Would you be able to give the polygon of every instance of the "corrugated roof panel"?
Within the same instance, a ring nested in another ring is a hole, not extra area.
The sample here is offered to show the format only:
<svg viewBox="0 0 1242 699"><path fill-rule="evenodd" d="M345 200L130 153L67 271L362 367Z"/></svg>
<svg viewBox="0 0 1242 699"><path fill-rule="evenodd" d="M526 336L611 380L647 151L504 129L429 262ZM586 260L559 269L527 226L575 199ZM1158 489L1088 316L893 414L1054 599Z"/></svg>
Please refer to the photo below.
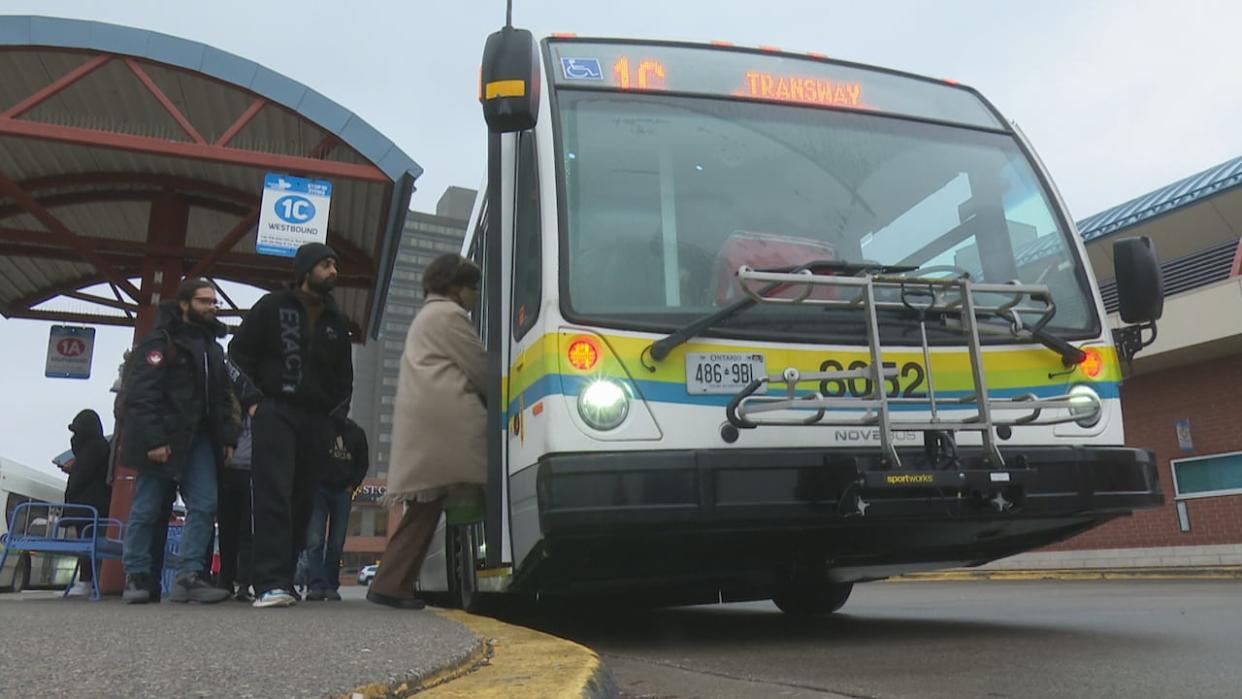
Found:
<svg viewBox="0 0 1242 699"><path fill-rule="evenodd" d="M242 90L180 70L146 62L141 66L208 143L215 143L249 107L255 98Z"/></svg>
<svg viewBox="0 0 1242 699"><path fill-rule="evenodd" d="M57 207L55 214L60 221L77 234L92 237L98 237L137 242L145 241L147 236L147 222L149 218L150 204L144 201L117 201L104 204L82 204Z"/></svg>
<svg viewBox="0 0 1242 699"><path fill-rule="evenodd" d="M230 146L262 152L288 155L307 156L327 136L327 132L284 108L269 103L253 117L250 121L231 141Z"/></svg>
<svg viewBox="0 0 1242 699"><path fill-rule="evenodd" d="M0 51L0 75L5 76L0 82L0 111L5 111L14 106L23 99L51 84L54 80L78 67L89 60L89 56L80 53L45 51Z"/></svg>
<svg viewBox="0 0 1242 699"><path fill-rule="evenodd" d="M1076 224L1086 242L1108 235L1221 192L1242 185L1242 155L1102 212L1083 219Z"/></svg>
<svg viewBox="0 0 1242 699"><path fill-rule="evenodd" d="M114 59L21 116L23 121L32 121L180 141L190 140L180 126L123 62Z"/></svg>
<svg viewBox="0 0 1242 699"><path fill-rule="evenodd" d="M123 318L127 315L123 310L107 306L103 306L93 303L65 297L57 297L33 306L34 310L81 314L105 318Z"/></svg>

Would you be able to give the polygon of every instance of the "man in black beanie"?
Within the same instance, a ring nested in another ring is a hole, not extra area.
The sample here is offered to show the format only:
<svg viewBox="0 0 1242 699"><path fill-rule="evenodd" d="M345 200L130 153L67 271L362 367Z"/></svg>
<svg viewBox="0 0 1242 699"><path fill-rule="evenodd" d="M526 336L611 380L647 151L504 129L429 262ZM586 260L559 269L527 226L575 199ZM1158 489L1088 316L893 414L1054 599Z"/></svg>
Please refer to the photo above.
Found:
<svg viewBox="0 0 1242 699"><path fill-rule="evenodd" d="M294 605L293 580L297 554L304 548L307 528L321 471L329 453L334 432L330 415L347 415L353 380L351 345L347 320L337 309L331 293L337 278L337 255L328 245L311 242L299 248L294 259L294 280L290 287L264 295L249 311L229 346L230 357L262 393L242 406L252 415L253 545L255 607L281 607Z"/></svg>

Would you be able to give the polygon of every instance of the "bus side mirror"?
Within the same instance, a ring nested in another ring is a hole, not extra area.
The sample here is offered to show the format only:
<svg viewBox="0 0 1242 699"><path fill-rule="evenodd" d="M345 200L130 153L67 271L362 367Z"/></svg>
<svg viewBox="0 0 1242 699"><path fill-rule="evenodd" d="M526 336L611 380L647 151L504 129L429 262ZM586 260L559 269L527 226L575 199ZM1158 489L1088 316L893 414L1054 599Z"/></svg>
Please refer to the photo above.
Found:
<svg viewBox="0 0 1242 699"><path fill-rule="evenodd" d="M1135 237L1116 241L1113 246L1116 284L1118 296L1120 319L1128 324L1145 324L1154 322L1162 316L1164 296L1162 278L1152 242L1149 237Z"/></svg>
<svg viewBox="0 0 1242 699"><path fill-rule="evenodd" d="M532 129L537 121L541 89L537 43L529 30L506 27L489 36L485 44L480 79L480 100L489 130L493 133L508 133Z"/></svg>

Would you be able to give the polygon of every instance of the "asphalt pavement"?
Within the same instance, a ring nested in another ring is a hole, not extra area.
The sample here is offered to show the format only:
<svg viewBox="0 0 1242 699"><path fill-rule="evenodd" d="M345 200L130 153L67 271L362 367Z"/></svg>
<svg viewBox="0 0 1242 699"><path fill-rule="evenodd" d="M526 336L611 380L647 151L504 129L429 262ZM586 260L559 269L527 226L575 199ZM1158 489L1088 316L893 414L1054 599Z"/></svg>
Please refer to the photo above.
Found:
<svg viewBox="0 0 1242 699"><path fill-rule="evenodd" d="M1168 697L1237 699L1242 693L1242 582L1045 581L1041 582L890 582L859 585L841 613L822 619L791 619L767 602L637 611L618 608L513 614L508 619L574 640L596 650L612 671L624 697L670 699L698 697L717 699L862 697L882 699L918 699L1090 697L1094 699Z"/></svg>
<svg viewBox="0 0 1242 699"><path fill-rule="evenodd" d="M341 588L348 598L342 602L305 602L288 609L256 609L233 600L214 605L164 603L127 606L115 598L94 602L83 599L61 599L53 592L0 593L0 697L236 697L247 698L336 696L368 683L396 683L424 678L439 669L463 662L476 652L483 641L464 626L429 611L397 611L364 602L361 589Z"/></svg>

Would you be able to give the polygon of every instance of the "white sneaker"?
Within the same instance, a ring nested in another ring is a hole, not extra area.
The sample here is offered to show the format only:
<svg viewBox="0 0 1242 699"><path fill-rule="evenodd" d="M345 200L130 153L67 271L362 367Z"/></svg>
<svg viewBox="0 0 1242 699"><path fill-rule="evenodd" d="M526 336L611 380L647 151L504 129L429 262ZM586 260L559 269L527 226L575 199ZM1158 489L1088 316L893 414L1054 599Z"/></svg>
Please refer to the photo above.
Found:
<svg viewBox="0 0 1242 699"><path fill-rule="evenodd" d="M77 581L70 589L67 596L70 597L84 597L91 596L93 592L92 584L89 582Z"/></svg>
<svg viewBox="0 0 1242 699"><path fill-rule="evenodd" d="M290 593L282 589L274 589L266 592L255 599L252 606L256 608L281 607L290 607L295 605L297 601Z"/></svg>

